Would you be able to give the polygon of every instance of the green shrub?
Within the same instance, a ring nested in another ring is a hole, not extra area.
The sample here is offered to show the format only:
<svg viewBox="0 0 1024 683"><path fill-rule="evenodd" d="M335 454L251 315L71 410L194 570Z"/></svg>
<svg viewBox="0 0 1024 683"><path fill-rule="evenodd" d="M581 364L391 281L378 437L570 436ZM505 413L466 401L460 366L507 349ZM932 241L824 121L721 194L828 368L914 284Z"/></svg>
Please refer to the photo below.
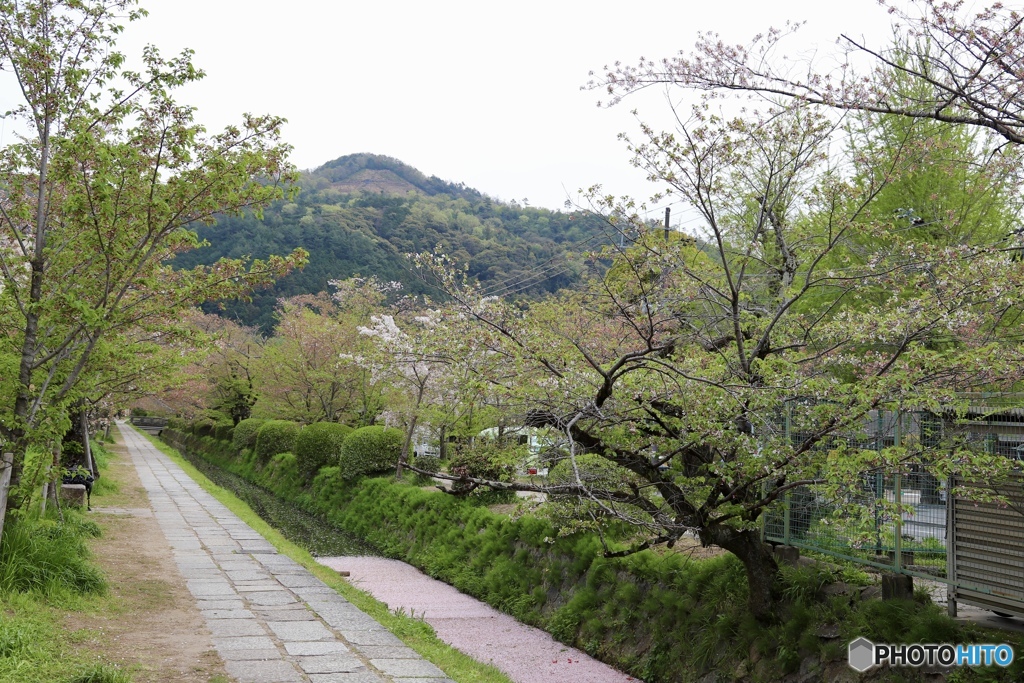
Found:
<svg viewBox="0 0 1024 683"><path fill-rule="evenodd" d="M512 480L518 467L523 463L528 452L525 446L504 444L494 441L484 441L473 446L458 447L449 460L448 469L451 475L507 482ZM454 481L451 490L461 493L469 493L475 489L477 485L464 481Z"/></svg>
<svg viewBox="0 0 1024 683"><path fill-rule="evenodd" d="M547 503L542 507L542 514L562 533L587 530L601 533L612 539L624 541L635 536L637 528L614 515L610 515L605 507L583 496L572 494L549 494ZM549 485L575 485L577 472L584 487L620 491L628 495L631 485L640 486L640 479L636 474L595 453L585 453L575 456L575 470L572 459L564 458L550 468L547 479ZM619 513L642 518L645 513L631 505L620 503L615 505Z"/></svg>
<svg viewBox="0 0 1024 683"><path fill-rule="evenodd" d="M432 474L440 471L441 467L441 463L439 458L435 456L424 455L420 455L415 458L414 463L416 467Z"/></svg>
<svg viewBox="0 0 1024 683"><path fill-rule="evenodd" d="M351 427L337 423L322 422L306 426L300 432L295 443L294 452L297 459L299 473L308 480L314 477L321 467L339 464L343 445L346 437L353 431Z"/></svg>
<svg viewBox="0 0 1024 683"><path fill-rule="evenodd" d="M352 479L363 475L387 472L396 466L400 456L405 436L400 430L381 426L370 426L355 430L345 438L342 448L340 463L341 476L346 479Z"/></svg>
<svg viewBox="0 0 1024 683"><path fill-rule="evenodd" d="M598 485L605 487L620 485L625 482L639 483L638 477L632 472L595 453L586 453L575 456L575 472L573 466L573 460L569 458L562 459L550 469L548 475L548 484L576 484L576 472L578 472L580 480L584 485Z"/></svg>
<svg viewBox="0 0 1024 683"><path fill-rule="evenodd" d="M298 423L285 420L268 420L258 429L255 447L255 452L260 463L265 464L274 456L281 453L292 452L301 427Z"/></svg>
<svg viewBox="0 0 1024 683"><path fill-rule="evenodd" d="M232 437L232 445L239 451L246 449L252 449L255 447L258 430L267 420L256 418L250 418L241 421L235 426Z"/></svg>
<svg viewBox="0 0 1024 683"><path fill-rule="evenodd" d="M232 439L234 429L234 425L230 423L220 423L215 426L213 433L213 437L218 440L225 441L231 441Z"/></svg>
<svg viewBox="0 0 1024 683"><path fill-rule="evenodd" d="M313 479L312 488L313 499L327 499L335 492L342 488L342 484L340 474L340 467L336 466L327 466L320 469Z"/></svg>
<svg viewBox="0 0 1024 683"><path fill-rule="evenodd" d="M217 436L218 433L233 428L233 424L229 419L218 416L214 417L202 418L196 421L193 425L193 433L198 436L202 437L207 436L217 438L222 438Z"/></svg>

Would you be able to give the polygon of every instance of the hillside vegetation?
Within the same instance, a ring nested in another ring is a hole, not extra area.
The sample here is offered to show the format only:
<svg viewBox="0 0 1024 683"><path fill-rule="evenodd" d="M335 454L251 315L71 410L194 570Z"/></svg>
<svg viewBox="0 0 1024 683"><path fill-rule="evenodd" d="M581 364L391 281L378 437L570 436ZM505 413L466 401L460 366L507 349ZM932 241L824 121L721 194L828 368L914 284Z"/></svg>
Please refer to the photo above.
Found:
<svg viewBox="0 0 1024 683"><path fill-rule="evenodd" d="M372 275L383 281L400 281L406 294L436 294L429 284L417 277L404 255L440 248L458 263L467 265L471 276L502 294L552 292L576 283L586 267L582 253L617 239L602 218L582 211L564 212L500 202L462 184L454 184L423 173L395 159L379 155L359 154L342 157L301 175L295 196L271 204L260 217L250 213L239 217L221 217L214 226L197 226L198 235L210 245L176 257L175 266L185 268L212 263L225 256L263 258L302 247L310 252L309 265L255 294L249 302L232 301L210 307L246 325L257 325L267 332L274 324L273 312L278 298L325 291L329 280Z"/></svg>

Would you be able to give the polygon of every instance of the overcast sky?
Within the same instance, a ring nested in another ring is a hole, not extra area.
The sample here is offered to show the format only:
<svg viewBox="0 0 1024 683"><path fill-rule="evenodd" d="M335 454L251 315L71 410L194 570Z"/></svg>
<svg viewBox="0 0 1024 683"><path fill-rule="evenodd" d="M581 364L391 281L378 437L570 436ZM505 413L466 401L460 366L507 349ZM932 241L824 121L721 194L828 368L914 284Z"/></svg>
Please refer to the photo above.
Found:
<svg viewBox="0 0 1024 683"><path fill-rule="evenodd" d="M120 41L121 50L133 56L150 42L169 54L189 46L208 78L182 91L178 99L197 106L199 119L213 129L238 120L240 112L271 113L287 117L286 140L294 146L293 163L311 169L347 153L367 152L394 156L430 175L465 183L501 200L526 199L533 205L559 208L582 187L601 182L607 192L645 198L654 190L631 165L618 133L637 131L630 109L639 107L641 117L657 121L667 110L663 92L650 92L609 110L594 106L600 94L580 91L589 73L617 60L630 63L642 55L654 59L693 45L697 31L714 30L729 42L745 42L756 33L789 20L807 20L803 40L825 54L836 50L835 39L842 32L885 39L889 20L874 0L848 0L844 2L721 0L615 0L521 0L517 2L342 0L143 0L150 16L130 26Z"/></svg>

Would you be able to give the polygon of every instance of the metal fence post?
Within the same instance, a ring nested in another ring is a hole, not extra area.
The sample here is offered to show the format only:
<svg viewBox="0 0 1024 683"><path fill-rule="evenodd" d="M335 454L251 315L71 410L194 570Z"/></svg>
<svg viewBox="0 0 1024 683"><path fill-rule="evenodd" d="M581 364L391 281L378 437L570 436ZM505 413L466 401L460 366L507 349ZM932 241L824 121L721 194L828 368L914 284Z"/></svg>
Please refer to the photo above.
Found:
<svg viewBox="0 0 1024 683"><path fill-rule="evenodd" d="M955 584L957 580L955 544L956 531L955 526L955 514L953 490L955 483L955 476L950 476L947 480L946 507L946 543L947 565L947 609L948 615L953 618L957 617L957 605Z"/></svg>
<svg viewBox="0 0 1024 683"><path fill-rule="evenodd" d="M759 517L760 523L760 539L762 543L766 543L767 531L767 520L769 513L769 509L765 507ZM768 487L767 483L763 483L761 491L762 497L767 495Z"/></svg>
<svg viewBox="0 0 1024 683"><path fill-rule="evenodd" d="M784 498L784 519L783 538L784 544L788 546L791 545L791 493L787 491Z"/></svg>
<svg viewBox="0 0 1024 683"><path fill-rule="evenodd" d="M897 507L894 522L894 552L893 567L896 572L900 572L902 565L902 476L898 467L894 474L894 501ZM894 443L898 448L901 444L901 432L903 412L898 410L896 417L894 435Z"/></svg>
<svg viewBox="0 0 1024 683"><path fill-rule="evenodd" d="M902 510L898 507L894 521L894 557L893 564L894 568L898 573L901 569L902 561ZM901 505L902 499L902 475L897 471L894 475L894 495L897 506Z"/></svg>
<svg viewBox="0 0 1024 683"><path fill-rule="evenodd" d="M883 471L879 471L875 473L875 486L874 517L876 545L875 553L877 557L883 554L883 548L881 536L881 506L884 499L885 476ZM884 427L882 410L880 408L877 413L875 444L879 459L884 448Z"/></svg>
<svg viewBox="0 0 1024 683"><path fill-rule="evenodd" d="M784 523L783 534L784 544L787 546L791 545L791 489L785 493L784 504ZM792 448L791 425L791 413L792 407L790 403L786 402L785 406L784 425L784 433L786 448Z"/></svg>

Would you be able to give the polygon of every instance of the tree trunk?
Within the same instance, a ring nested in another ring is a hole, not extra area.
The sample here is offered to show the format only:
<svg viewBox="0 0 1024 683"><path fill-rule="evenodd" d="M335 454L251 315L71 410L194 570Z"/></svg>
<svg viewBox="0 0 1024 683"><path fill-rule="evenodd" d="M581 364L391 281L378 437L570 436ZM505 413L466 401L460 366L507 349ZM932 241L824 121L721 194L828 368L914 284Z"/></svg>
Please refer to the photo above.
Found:
<svg viewBox="0 0 1024 683"><path fill-rule="evenodd" d="M32 428L32 376L38 351L37 345L39 330L39 313L35 308L43 298L43 284L46 261L44 257L47 237L47 225L48 213L47 200L50 129L53 121L48 114L39 125L40 144L39 171L37 182L36 211L33 229L33 254L30 264L31 271L28 304L25 308L24 334L21 347L17 394L14 404L15 427L14 432L14 460L11 472L11 488L20 486L28 442L27 433ZM7 509L19 509L23 501L17 496L8 496Z"/></svg>
<svg viewBox="0 0 1024 683"><path fill-rule="evenodd" d="M88 454L87 427L87 419L84 401L79 401L71 406L69 417L71 421L71 427L63 437L63 465L70 470L80 467L91 470Z"/></svg>
<svg viewBox="0 0 1024 683"><path fill-rule="evenodd" d="M99 478L99 473L92 456L89 434L89 427L87 411L83 410L80 415L81 427L84 443L85 466L96 480Z"/></svg>
<svg viewBox="0 0 1024 683"><path fill-rule="evenodd" d="M762 541L759 532L755 530L738 531L727 526L703 530L700 535L702 542L710 542L733 553L744 565L748 582L748 606L751 613L757 620L763 623L777 622L780 617L781 585L781 573L769 546Z"/></svg>
<svg viewBox="0 0 1024 683"><path fill-rule="evenodd" d="M408 461L412 438L418 420L418 416L414 416L410 422L403 445L403 447L396 469L396 480L401 480L404 467Z"/></svg>

